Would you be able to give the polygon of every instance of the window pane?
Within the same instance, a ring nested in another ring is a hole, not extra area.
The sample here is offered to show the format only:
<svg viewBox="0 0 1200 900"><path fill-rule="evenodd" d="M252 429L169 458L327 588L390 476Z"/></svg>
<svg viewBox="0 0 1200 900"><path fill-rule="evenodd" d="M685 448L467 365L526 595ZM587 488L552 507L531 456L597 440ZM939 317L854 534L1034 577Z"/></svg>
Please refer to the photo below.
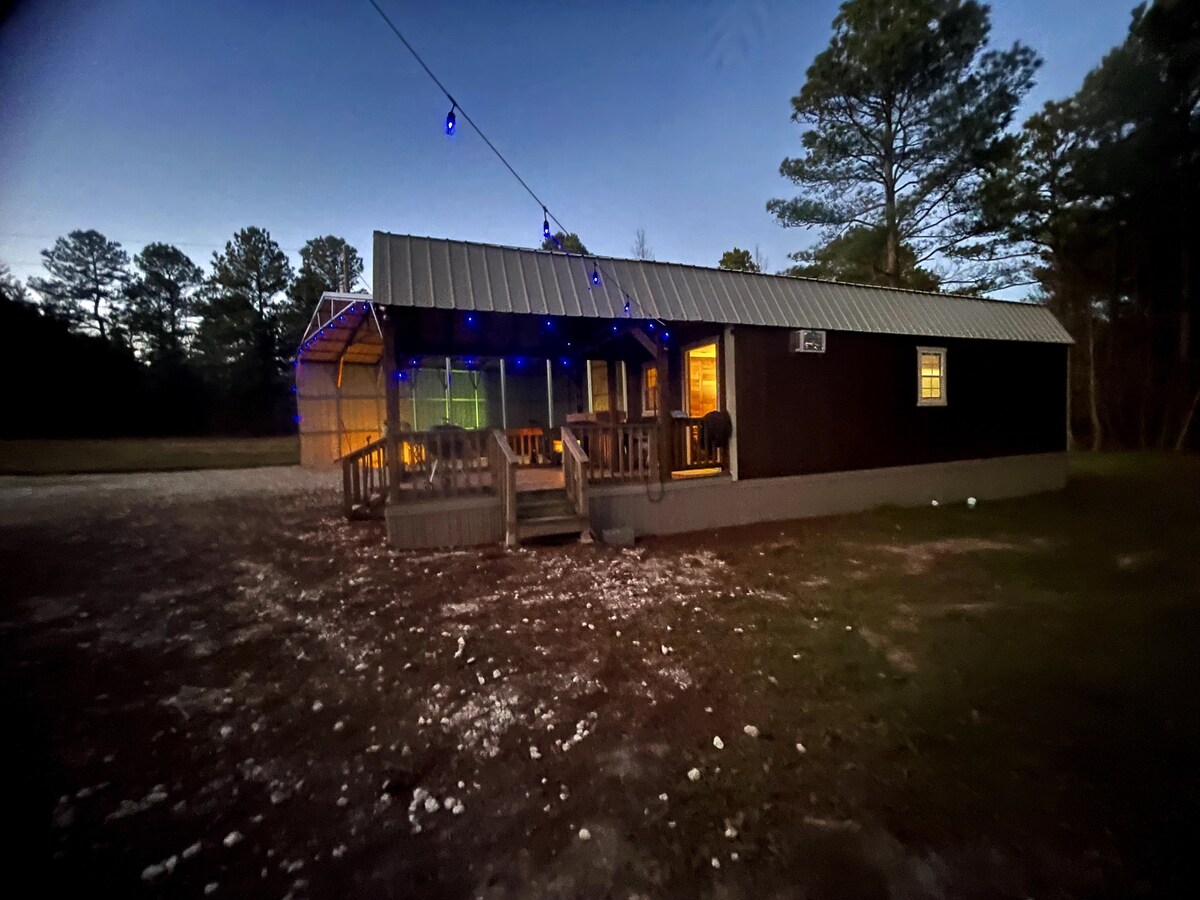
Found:
<svg viewBox="0 0 1200 900"><path fill-rule="evenodd" d="M608 388L608 368L605 360L589 360L589 367L591 382L591 412L608 412L610 408Z"/></svg>
<svg viewBox="0 0 1200 900"><path fill-rule="evenodd" d="M657 368L654 363L643 365L642 376L642 406L644 412L657 412L658 402Z"/></svg>

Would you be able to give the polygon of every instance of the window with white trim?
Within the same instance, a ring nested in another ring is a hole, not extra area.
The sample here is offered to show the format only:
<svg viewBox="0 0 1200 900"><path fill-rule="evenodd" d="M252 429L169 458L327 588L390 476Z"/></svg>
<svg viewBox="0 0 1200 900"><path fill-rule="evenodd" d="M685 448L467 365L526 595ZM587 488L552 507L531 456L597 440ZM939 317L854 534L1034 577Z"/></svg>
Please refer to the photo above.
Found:
<svg viewBox="0 0 1200 900"><path fill-rule="evenodd" d="M917 406L947 406L947 348L917 347L918 373Z"/></svg>

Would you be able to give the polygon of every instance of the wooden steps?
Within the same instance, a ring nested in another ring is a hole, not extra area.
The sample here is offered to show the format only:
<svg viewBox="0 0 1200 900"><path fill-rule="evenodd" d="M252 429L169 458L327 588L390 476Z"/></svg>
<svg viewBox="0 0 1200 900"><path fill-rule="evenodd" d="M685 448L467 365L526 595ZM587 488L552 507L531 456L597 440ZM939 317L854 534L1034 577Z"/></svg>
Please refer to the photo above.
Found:
<svg viewBox="0 0 1200 900"><path fill-rule="evenodd" d="M577 516L565 489L558 488L522 492L517 494L517 519L516 528L518 541L540 537L580 534L590 529L588 518Z"/></svg>

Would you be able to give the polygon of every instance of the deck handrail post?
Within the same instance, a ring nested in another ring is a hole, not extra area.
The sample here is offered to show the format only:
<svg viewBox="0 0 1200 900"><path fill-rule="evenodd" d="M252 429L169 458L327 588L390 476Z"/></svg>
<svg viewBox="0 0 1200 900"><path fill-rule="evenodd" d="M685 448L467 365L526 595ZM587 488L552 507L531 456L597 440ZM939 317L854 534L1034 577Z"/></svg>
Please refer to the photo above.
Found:
<svg viewBox="0 0 1200 900"><path fill-rule="evenodd" d="M495 428L491 433L492 451L489 455L490 464L494 469L492 477L501 501L504 524L505 544L513 547L517 542L516 474L518 458L510 446L506 432Z"/></svg>
<svg viewBox="0 0 1200 900"><path fill-rule="evenodd" d="M563 455L562 460L564 483L572 502L576 515L582 518L590 518L588 491L588 468L589 456L582 449L571 429L564 425L561 429L561 438L563 445Z"/></svg>

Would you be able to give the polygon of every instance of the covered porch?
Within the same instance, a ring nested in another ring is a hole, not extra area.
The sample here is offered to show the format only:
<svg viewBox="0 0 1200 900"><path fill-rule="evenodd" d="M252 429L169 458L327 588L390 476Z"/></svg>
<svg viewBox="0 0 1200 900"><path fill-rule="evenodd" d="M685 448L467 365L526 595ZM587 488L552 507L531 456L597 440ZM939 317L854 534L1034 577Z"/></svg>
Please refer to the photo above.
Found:
<svg viewBox="0 0 1200 900"><path fill-rule="evenodd" d="M380 431L346 447L343 435L338 435L344 510L348 517L384 517L401 531L400 516L424 533L406 538L413 544L513 542L538 534L587 530L588 488L724 475L730 464L723 326L384 306L358 298L311 326L297 364L336 366L338 385L347 380L346 365L373 366L382 395Z"/></svg>

